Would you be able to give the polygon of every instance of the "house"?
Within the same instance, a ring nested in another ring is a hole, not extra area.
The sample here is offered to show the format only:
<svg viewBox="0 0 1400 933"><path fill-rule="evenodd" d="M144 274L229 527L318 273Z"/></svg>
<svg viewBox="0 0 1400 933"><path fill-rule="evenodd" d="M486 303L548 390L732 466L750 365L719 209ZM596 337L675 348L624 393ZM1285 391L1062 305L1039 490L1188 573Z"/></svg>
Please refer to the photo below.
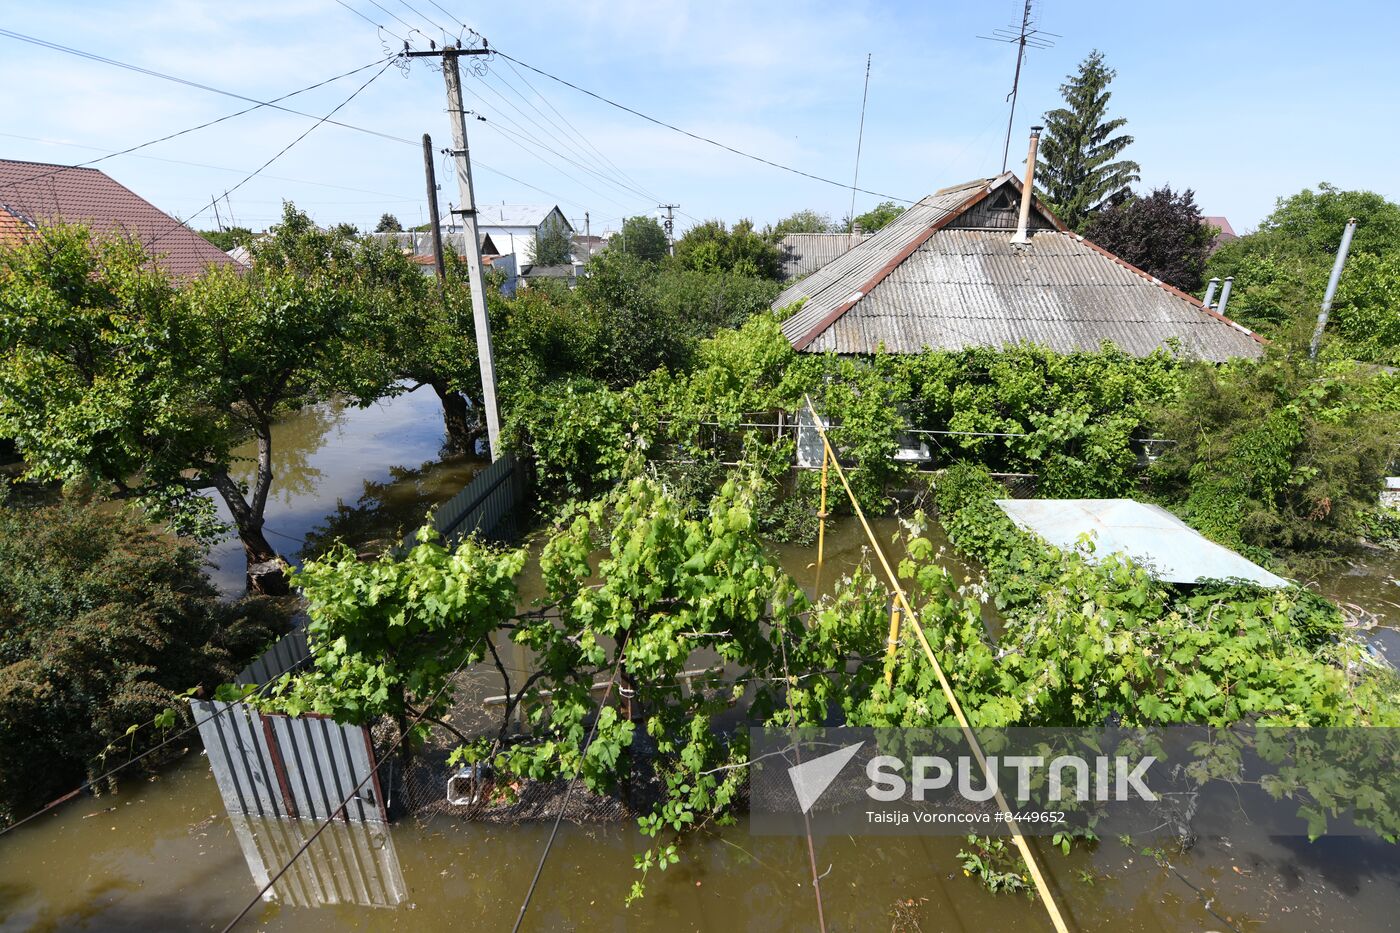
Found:
<svg viewBox="0 0 1400 933"><path fill-rule="evenodd" d="M1213 252L1225 243L1235 240L1239 238L1233 229L1228 219L1223 216L1210 216L1202 218L1202 225L1219 230L1213 238L1210 247L1210 252Z"/></svg>
<svg viewBox="0 0 1400 933"><path fill-rule="evenodd" d="M1022 184L1011 172L947 188L923 199L891 223L780 294L771 307L780 312L802 302L781 327L797 351L862 355L1033 343L1058 351L1095 350L1108 340L1127 353L1141 356L1169 346L1185 357L1215 361L1262 356L1264 341L1250 330L1203 306L1201 301L1162 282L1069 230L1035 197L1029 205L1024 236L1018 236Z"/></svg>
<svg viewBox="0 0 1400 933"><path fill-rule="evenodd" d="M789 281L808 275L842 255L871 234L856 232L852 233L795 233L784 236L777 244L780 255L780 280Z"/></svg>
<svg viewBox="0 0 1400 933"><path fill-rule="evenodd" d="M573 236L574 229L557 205L520 205L491 204L477 206L478 235L490 239L494 255L513 255L517 257L517 265L522 266L533 261L532 252L536 235L541 227L558 226ZM461 232L463 228L456 216L443 222L442 230L448 234Z"/></svg>
<svg viewBox="0 0 1400 933"><path fill-rule="evenodd" d="M97 169L12 160L0 160L0 242L13 241L29 236L42 225L61 222L88 224L97 235L121 234L136 239L157 256L158 265L177 280L195 277L212 266L236 266L236 261L194 231Z"/></svg>

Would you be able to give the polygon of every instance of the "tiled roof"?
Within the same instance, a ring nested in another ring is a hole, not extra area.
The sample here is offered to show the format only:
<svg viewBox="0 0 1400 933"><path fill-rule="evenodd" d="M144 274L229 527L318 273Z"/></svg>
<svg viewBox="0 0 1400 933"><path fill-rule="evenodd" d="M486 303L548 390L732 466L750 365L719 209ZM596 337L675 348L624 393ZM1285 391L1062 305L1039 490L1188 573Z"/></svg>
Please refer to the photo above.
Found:
<svg viewBox="0 0 1400 933"><path fill-rule="evenodd" d="M1036 200L1029 245L1011 244L1016 212L1006 210L1000 192L1008 192L1012 203L1019 203L1020 182L1009 173L944 190L919 202L885 228L780 295L772 307L779 310L805 298L805 304L782 325L784 333L798 350L847 354L914 353L924 350L1034 343L1057 351L1094 350L1107 340L1130 354L1144 355L1177 341L1184 356L1216 361L1261 355L1264 342L1245 328L1206 308L1196 299L1161 282L1079 236L1070 233Z"/></svg>
<svg viewBox="0 0 1400 933"><path fill-rule="evenodd" d="M125 234L138 240L159 257L159 264L176 278L190 278L212 266L231 265L233 260L213 244L97 169L0 159L0 211L33 224L64 222L88 224L97 235ZM0 213L0 237L5 233L6 222Z"/></svg>
<svg viewBox="0 0 1400 933"><path fill-rule="evenodd" d="M0 206L0 244L13 244L18 242L32 231L32 227L22 218Z"/></svg>

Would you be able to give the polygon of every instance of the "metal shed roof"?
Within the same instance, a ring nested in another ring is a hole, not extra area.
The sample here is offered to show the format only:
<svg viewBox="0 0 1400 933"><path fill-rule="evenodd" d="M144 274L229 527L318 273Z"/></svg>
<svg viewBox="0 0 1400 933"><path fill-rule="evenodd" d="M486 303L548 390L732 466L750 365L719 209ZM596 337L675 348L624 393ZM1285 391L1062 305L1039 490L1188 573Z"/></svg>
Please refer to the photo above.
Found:
<svg viewBox="0 0 1400 933"><path fill-rule="evenodd" d="M837 233L796 233L784 236L778 243L780 255L780 276L785 282L814 272L845 253L866 238L869 234Z"/></svg>
<svg viewBox="0 0 1400 933"><path fill-rule="evenodd" d="M1244 579L1272 589L1287 586L1287 582L1237 553L1202 536L1164 508L1130 499L1005 499L996 503L1019 527L1034 533L1052 545L1066 550L1075 548L1081 535L1088 533L1095 537L1095 556L1121 552L1145 567L1159 580L1175 583L1196 583L1208 580Z"/></svg>
<svg viewBox="0 0 1400 933"><path fill-rule="evenodd" d="M1109 340L1126 352L1141 356L1178 342L1182 356L1217 361L1262 355L1263 343L1255 334L1066 229L1036 200L1029 245L1011 244L1013 214L987 210L982 201L1003 188L1019 199L1020 183L1009 173L947 189L922 200L882 230L782 293L772 306L779 310L804 299L806 303L783 324L783 332L798 350L847 354L914 353L924 350L1035 343L1057 351L1094 350Z"/></svg>

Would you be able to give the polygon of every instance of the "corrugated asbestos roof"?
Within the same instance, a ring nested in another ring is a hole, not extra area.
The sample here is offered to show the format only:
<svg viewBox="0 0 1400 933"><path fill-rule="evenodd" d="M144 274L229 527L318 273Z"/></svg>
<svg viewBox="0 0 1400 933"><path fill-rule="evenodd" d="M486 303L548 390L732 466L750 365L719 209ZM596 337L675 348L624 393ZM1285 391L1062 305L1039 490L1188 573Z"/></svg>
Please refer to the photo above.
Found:
<svg viewBox="0 0 1400 933"><path fill-rule="evenodd" d="M846 354L915 353L924 350L1033 343L1061 352L1098 349L1105 340L1134 355L1145 355L1176 340L1184 356L1215 361L1262 355L1263 342L1245 328L1203 307L1198 300L1158 281L1080 237L1066 232L1049 211L1033 201L1039 215L1028 246L1011 244L1012 230L960 227L957 218L991 192L1010 184L1019 193L1020 183L1007 173L950 188L924 199L873 236L783 292L772 306L778 310L806 298L805 304L782 325L785 336L800 350Z"/></svg>
<svg viewBox="0 0 1400 933"><path fill-rule="evenodd" d="M1112 553L1123 553L1148 569L1156 579L1177 583L1196 583L1208 580L1244 579L1268 588L1284 587L1289 583L1233 551L1209 540L1162 507L1126 499L1012 499L995 501L1017 526L1030 531L1062 550L1075 550L1081 535L1091 534L1096 542L1092 561Z"/></svg>
<svg viewBox="0 0 1400 933"><path fill-rule="evenodd" d="M158 256L158 264L176 278L190 278L203 272L208 266L234 264L229 256L199 235L97 169L0 159L0 208L28 223L86 223L97 235L124 234L139 240Z"/></svg>
<svg viewBox="0 0 1400 933"><path fill-rule="evenodd" d="M866 238L868 234L855 235L850 233L798 233L785 235L778 243L780 254L780 277L784 282L810 274L837 258Z"/></svg>

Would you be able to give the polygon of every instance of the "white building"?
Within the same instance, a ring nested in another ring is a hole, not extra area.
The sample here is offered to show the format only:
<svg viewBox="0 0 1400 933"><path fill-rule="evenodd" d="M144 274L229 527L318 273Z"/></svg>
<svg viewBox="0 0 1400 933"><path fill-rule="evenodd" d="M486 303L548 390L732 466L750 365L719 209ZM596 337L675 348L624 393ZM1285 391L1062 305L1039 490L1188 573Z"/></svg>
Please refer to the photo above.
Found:
<svg viewBox="0 0 1400 933"><path fill-rule="evenodd" d="M488 237L500 255L512 255L516 257L516 267L521 269L532 264L531 256L536 235L542 226L558 225L572 236L575 230L557 205L532 205L484 204L478 206L477 218L479 234L484 238ZM459 218L454 216L443 222L443 230L448 234L462 231Z"/></svg>

